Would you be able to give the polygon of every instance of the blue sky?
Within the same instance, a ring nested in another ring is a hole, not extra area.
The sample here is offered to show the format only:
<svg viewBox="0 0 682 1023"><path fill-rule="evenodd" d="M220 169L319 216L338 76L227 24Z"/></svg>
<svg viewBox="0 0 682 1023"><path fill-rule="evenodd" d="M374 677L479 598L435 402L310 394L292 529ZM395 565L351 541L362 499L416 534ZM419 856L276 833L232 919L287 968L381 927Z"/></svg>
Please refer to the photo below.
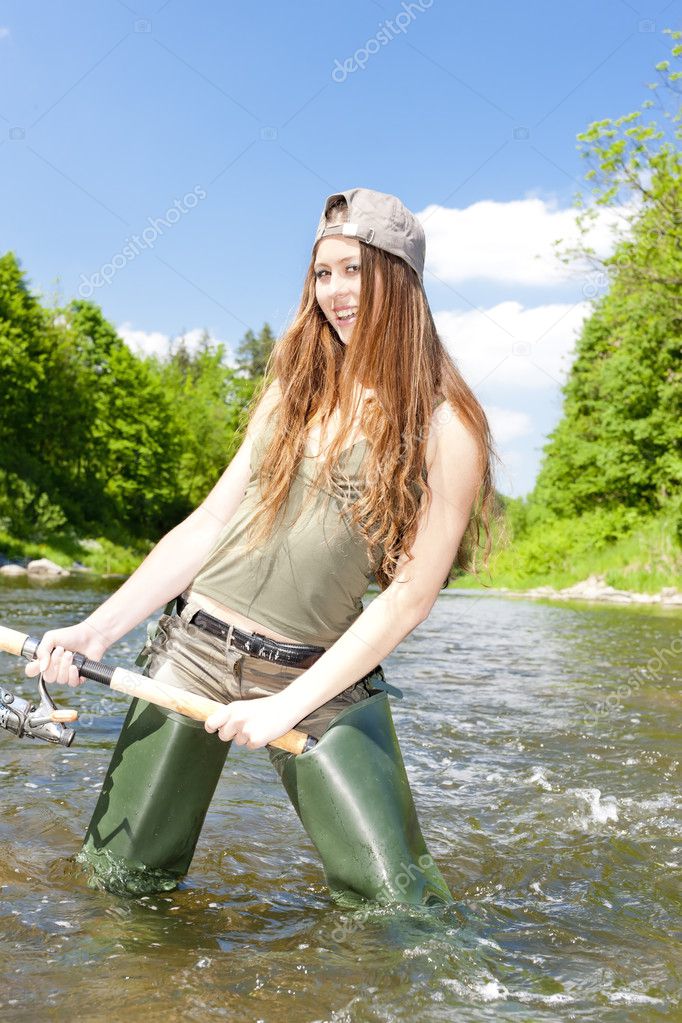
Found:
<svg viewBox="0 0 682 1023"><path fill-rule="evenodd" d="M0 99L1 251L15 250L35 292L64 301L80 294L96 302L134 350L158 351L183 332L192 342L205 328L233 352L248 327L258 331L266 320L279 334L294 314L324 197L334 191L362 185L398 195L423 223L427 239L425 286L438 329L490 417L504 464L497 483L504 494L527 494L537 474L543 442L561 414L561 388L576 334L602 284L584 267L569 273L552 259L552 240L572 236L574 194L585 186L575 135L596 119L619 116L641 106L656 63L670 54L664 27L679 27L682 2L613 0L566 4L489 2L478 7L436 0L356 0L340 5L315 2L222 4L215 2L99 0L97 4L73 1L67 4L0 4ZM607 250L605 222L595 244Z"/></svg>

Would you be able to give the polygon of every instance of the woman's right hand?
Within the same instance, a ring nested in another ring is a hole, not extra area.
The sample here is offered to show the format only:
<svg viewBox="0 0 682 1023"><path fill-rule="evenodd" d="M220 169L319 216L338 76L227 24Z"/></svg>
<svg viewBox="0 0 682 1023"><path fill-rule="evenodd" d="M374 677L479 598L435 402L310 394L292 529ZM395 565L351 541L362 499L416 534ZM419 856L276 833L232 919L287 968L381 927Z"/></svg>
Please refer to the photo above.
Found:
<svg viewBox="0 0 682 1023"><path fill-rule="evenodd" d="M67 684L74 688L86 680L79 675L77 667L72 663L74 653L78 652L91 660L99 661L110 644L104 636L85 620L73 626L45 632L38 646L35 659L31 660L25 667L25 674L29 677L35 677L42 672L45 683Z"/></svg>

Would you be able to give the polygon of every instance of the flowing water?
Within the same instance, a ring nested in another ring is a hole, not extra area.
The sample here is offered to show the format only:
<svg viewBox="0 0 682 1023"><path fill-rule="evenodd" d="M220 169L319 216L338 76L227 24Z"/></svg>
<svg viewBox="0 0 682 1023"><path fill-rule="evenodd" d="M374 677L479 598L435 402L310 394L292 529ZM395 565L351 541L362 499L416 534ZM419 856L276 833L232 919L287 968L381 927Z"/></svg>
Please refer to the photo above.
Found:
<svg viewBox="0 0 682 1023"><path fill-rule="evenodd" d="M455 897L454 907L338 909L328 897L317 854L294 813L264 750L250 751L233 746L204 827L190 873L178 891L135 901L89 888L76 860L128 702L92 682L77 688L51 687L60 704L78 709L83 719L70 750L0 733L0 1016L1 1020L226 1020L283 1023L382 1021L682 1021L682 846L680 774L682 614L649 607L541 603L462 593L441 595L429 618L382 662L388 680L402 687L406 698L390 700L425 838ZM71 580L0 583L1 623L33 635L81 619L105 598L112 583ZM28 697L36 683L23 675L24 661L1 654L2 684ZM143 641L144 624L108 651L105 660L130 666Z"/></svg>

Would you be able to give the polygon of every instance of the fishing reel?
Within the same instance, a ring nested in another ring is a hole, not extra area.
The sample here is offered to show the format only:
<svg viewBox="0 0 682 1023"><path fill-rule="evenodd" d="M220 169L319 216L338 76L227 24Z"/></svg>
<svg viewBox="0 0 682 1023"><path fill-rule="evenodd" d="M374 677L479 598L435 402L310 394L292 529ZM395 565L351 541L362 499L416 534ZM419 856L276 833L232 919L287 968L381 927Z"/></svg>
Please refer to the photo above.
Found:
<svg viewBox="0 0 682 1023"><path fill-rule="evenodd" d="M76 735L73 729L66 727L66 723L75 721L78 715L76 710L58 709L47 689L41 673L38 682L40 701L37 706L27 700L12 693L0 686L0 728L4 728L20 738L26 737L39 739L69 747Z"/></svg>

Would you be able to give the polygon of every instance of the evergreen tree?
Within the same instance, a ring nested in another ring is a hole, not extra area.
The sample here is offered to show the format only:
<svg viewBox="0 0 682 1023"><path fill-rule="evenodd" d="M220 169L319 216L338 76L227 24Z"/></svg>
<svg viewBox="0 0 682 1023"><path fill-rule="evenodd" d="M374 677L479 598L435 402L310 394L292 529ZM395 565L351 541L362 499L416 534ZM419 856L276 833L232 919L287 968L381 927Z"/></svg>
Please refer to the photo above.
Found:
<svg viewBox="0 0 682 1023"><path fill-rule="evenodd" d="M259 335L255 335L251 329L247 330L237 350L236 362L238 371L251 380L256 380L264 375L266 366L277 338L266 321Z"/></svg>

